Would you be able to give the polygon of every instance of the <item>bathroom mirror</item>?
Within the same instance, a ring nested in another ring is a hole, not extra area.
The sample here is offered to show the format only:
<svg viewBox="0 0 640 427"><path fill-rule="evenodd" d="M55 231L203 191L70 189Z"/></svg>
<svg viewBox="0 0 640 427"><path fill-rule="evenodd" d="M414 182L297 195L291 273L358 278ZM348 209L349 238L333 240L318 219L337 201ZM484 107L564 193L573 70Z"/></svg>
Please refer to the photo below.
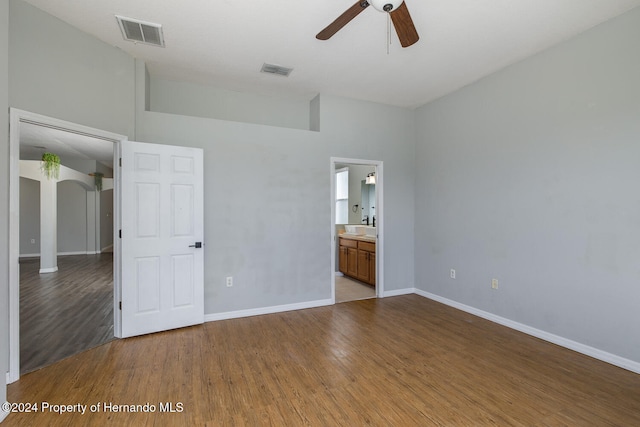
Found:
<svg viewBox="0 0 640 427"><path fill-rule="evenodd" d="M375 184L366 184L366 180L361 180L361 223L363 224L374 225L375 207L376 198L375 189Z"/></svg>
<svg viewBox="0 0 640 427"><path fill-rule="evenodd" d="M365 215L369 215L369 222L372 226L372 219L375 214L375 184L363 184L368 174L375 172L375 166L365 165L343 164L336 164L336 172L347 169L348 171L348 212L344 212L347 217L347 222L344 222L343 216L337 216L336 224L354 224L359 225L366 224ZM367 200L363 202L363 186L367 186ZM341 202L337 201L336 210L339 210L338 206Z"/></svg>

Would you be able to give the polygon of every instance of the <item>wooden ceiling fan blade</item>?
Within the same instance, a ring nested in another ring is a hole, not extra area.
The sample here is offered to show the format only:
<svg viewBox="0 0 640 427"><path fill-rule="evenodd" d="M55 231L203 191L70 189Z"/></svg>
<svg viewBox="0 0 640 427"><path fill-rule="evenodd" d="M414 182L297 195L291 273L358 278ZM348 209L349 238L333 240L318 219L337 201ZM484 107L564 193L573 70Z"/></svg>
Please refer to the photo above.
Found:
<svg viewBox="0 0 640 427"><path fill-rule="evenodd" d="M320 40L326 40L330 38L347 24L365 9L369 6L369 2L360 0L348 9L341 15L324 29L316 35L316 38Z"/></svg>
<svg viewBox="0 0 640 427"><path fill-rule="evenodd" d="M419 40L419 36L413 22L405 2L403 2L398 8L390 12L390 16L396 31L402 47L407 47L412 45Z"/></svg>

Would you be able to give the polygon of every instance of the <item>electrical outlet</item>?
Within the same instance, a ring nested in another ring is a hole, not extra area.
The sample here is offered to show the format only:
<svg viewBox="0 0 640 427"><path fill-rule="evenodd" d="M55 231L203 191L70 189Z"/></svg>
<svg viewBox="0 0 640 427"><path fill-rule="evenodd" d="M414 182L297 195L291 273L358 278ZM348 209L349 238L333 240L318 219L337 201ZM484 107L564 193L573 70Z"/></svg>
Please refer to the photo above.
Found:
<svg viewBox="0 0 640 427"><path fill-rule="evenodd" d="M450 277L451 279L455 279L456 277L456 270L454 269L450 269Z"/></svg>
<svg viewBox="0 0 640 427"><path fill-rule="evenodd" d="M228 287L232 287L233 285L233 277L229 276L227 277L226 278L226 286Z"/></svg>
<svg viewBox="0 0 640 427"><path fill-rule="evenodd" d="M492 279L491 284L492 289L498 289L498 279L494 279L496 278Z"/></svg>

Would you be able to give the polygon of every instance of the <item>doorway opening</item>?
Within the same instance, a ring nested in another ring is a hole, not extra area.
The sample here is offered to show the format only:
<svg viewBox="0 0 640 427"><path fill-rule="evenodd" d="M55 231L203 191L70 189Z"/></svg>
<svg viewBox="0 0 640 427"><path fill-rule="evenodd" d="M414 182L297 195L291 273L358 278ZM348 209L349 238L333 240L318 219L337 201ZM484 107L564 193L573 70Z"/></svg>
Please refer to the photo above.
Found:
<svg viewBox="0 0 640 427"><path fill-rule="evenodd" d="M384 225L383 214L383 161L331 157L330 162L331 188L331 278L332 302L337 303L367 298L384 297L383 256L383 229Z"/></svg>
<svg viewBox="0 0 640 427"><path fill-rule="evenodd" d="M73 290L66 296L76 302L85 298L84 303L70 307L66 316L82 316L83 313L72 313L80 307L85 307L90 310L92 299L111 298L107 305L103 304L103 313L92 320L101 324L103 337L108 334L112 339L119 326L119 318L116 308L116 302L119 298L119 248L115 243L115 231L119 226L118 177L114 176L113 190L102 194L94 193L84 199L85 211L77 216L85 221L82 225L86 245L81 254L59 249L55 238L55 253L61 252L60 266L64 268L55 273L55 268L38 268L40 258L29 258L28 255L42 255L35 240L41 240L39 227L20 234L21 216L29 212L20 212L21 200L21 150L24 157L33 157L35 152L50 151L68 150L65 154L69 159L74 152L76 159L68 162L80 177L89 171L76 171L90 167L90 159L96 159L113 164L117 157L118 144L128 137L12 108L10 112L10 170L9 299L9 370L6 382L13 382L19 379L21 371L21 326L37 328L48 322L46 334L58 334L62 341L69 339L91 346L93 337L82 337L77 326L75 332L56 316L56 304L64 303L60 295L66 291L54 282L61 279L81 288ZM109 214L110 222L104 221L105 229L92 228L89 223L100 220L97 208L102 198L110 208L100 212ZM84 183L85 190L71 180L59 182L64 184L62 192L71 194L85 191L89 184ZM67 275L78 271L78 267L85 267L85 286L78 284L79 278L68 279ZM110 148L111 154L99 154L99 150L89 142L98 141ZM91 295L91 288L101 281L109 287L105 292L103 284L100 291ZM43 360L59 352L59 348L45 348L35 352L50 352ZM33 190L34 184L28 179L24 181L25 190L30 185ZM65 139L77 141L65 147ZM26 364L24 371L30 370L35 366ZM71 325L82 325L82 323L71 321ZM41 309L27 311L39 305ZM52 211L54 216L59 212L57 208ZM61 358L69 355L61 351ZM26 318L31 323L22 325ZM25 316L21 318L21 310L25 311ZM97 274L94 280L90 274ZM110 235L110 239L100 237ZM39 220L29 219L33 223ZM27 242L21 245L21 239ZM21 289L21 280L25 287Z"/></svg>

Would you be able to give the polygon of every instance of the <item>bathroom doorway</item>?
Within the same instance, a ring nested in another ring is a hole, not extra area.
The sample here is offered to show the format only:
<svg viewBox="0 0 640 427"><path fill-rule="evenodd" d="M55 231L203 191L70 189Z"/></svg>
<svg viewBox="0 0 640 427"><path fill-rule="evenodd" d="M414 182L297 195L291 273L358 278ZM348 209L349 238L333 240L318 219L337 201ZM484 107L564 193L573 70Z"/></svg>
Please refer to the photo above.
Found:
<svg viewBox="0 0 640 427"><path fill-rule="evenodd" d="M383 272L383 229L384 225L383 214L383 166L381 161L343 158L331 158L330 166L331 180L331 269L332 275L331 279L332 299L334 303L370 298L382 297L384 293Z"/></svg>

